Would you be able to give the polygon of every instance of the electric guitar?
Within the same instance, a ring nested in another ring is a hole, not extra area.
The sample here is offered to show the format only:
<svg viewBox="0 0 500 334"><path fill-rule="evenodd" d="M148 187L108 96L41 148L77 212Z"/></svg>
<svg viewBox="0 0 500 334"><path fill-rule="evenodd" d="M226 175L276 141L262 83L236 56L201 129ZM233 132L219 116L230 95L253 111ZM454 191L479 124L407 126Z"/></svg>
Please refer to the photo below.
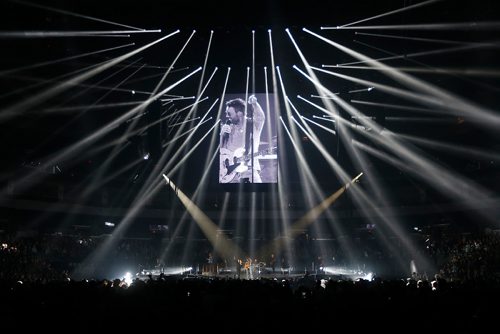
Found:
<svg viewBox="0 0 500 334"><path fill-rule="evenodd" d="M234 152L226 148L220 148L220 153L219 183L230 183L234 178L237 174L245 172L249 169L248 163L251 159L252 155L250 154L245 155L245 148L237 148ZM275 154L277 151L277 147L273 147L261 151L255 152L252 157L268 154Z"/></svg>

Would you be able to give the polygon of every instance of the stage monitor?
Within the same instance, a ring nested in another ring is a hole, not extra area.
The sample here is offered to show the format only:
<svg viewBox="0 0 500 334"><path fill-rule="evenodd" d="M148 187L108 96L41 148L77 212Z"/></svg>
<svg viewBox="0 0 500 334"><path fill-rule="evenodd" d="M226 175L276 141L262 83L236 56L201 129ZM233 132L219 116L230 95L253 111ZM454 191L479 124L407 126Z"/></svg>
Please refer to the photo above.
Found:
<svg viewBox="0 0 500 334"><path fill-rule="evenodd" d="M219 177L219 184L239 184L243 183L258 184L272 184L278 182L278 148L276 114L274 107L274 94L247 94L226 94L224 104L220 118L220 122Z"/></svg>

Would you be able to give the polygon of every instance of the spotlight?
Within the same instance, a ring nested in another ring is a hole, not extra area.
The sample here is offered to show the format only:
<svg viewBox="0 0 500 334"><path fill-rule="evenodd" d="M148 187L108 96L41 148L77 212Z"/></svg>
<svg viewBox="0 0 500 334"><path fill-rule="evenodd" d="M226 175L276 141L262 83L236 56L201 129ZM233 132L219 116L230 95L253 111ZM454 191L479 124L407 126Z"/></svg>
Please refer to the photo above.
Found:
<svg viewBox="0 0 500 334"><path fill-rule="evenodd" d="M109 227L113 227L116 225L114 223L107 221L103 224L106 226Z"/></svg>
<svg viewBox="0 0 500 334"><path fill-rule="evenodd" d="M130 272L126 272L123 278L123 279L128 286L132 284L133 280L132 281L132 276Z"/></svg>
<svg viewBox="0 0 500 334"><path fill-rule="evenodd" d="M149 151L148 153L146 153L143 157L144 160L148 160L150 156L150 155Z"/></svg>

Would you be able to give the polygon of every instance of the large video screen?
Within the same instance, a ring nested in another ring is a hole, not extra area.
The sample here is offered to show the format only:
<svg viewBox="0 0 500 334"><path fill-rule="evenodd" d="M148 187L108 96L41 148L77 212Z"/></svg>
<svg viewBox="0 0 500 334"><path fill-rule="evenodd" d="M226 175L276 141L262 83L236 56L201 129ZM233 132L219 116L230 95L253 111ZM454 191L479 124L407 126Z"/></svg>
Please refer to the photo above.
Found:
<svg viewBox="0 0 500 334"><path fill-rule="evenodd" d="M219 174L219 183L223 184L240 183L278 183L278 147L275 111L273 110L274 100L273 94L227 94L225 98L225 106L222 110L220 129Z"/></svg>

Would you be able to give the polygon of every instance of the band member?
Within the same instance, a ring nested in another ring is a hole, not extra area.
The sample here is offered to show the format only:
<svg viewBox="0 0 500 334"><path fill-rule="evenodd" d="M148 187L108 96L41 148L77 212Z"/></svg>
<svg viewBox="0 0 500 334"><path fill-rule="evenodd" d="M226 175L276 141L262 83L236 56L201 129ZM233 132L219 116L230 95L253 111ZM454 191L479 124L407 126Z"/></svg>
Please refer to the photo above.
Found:
<svg viewBox="0 0 500 334"><path fill-rule="evenodd" d="M269 263L270 266L273 274L275 273L276 259L275 255L274 254L273 252L270 256Z"/></svg>
<svg viewBox="0 0 500 334"><path fill-rule="evenodd" d="M240 279L241 275L241 269L243 265L243 261L235 256L234 255L233 259L235 263L236 271L236 278L239 279Z"/></svg>
<svg viewBox="0 0 500 334"><path fill-rule="evenodd" d="M252 270L253 265L252 264L252 260L249 256L244 263L244 268L246 275L246 279L253 279Z"/></svg>

